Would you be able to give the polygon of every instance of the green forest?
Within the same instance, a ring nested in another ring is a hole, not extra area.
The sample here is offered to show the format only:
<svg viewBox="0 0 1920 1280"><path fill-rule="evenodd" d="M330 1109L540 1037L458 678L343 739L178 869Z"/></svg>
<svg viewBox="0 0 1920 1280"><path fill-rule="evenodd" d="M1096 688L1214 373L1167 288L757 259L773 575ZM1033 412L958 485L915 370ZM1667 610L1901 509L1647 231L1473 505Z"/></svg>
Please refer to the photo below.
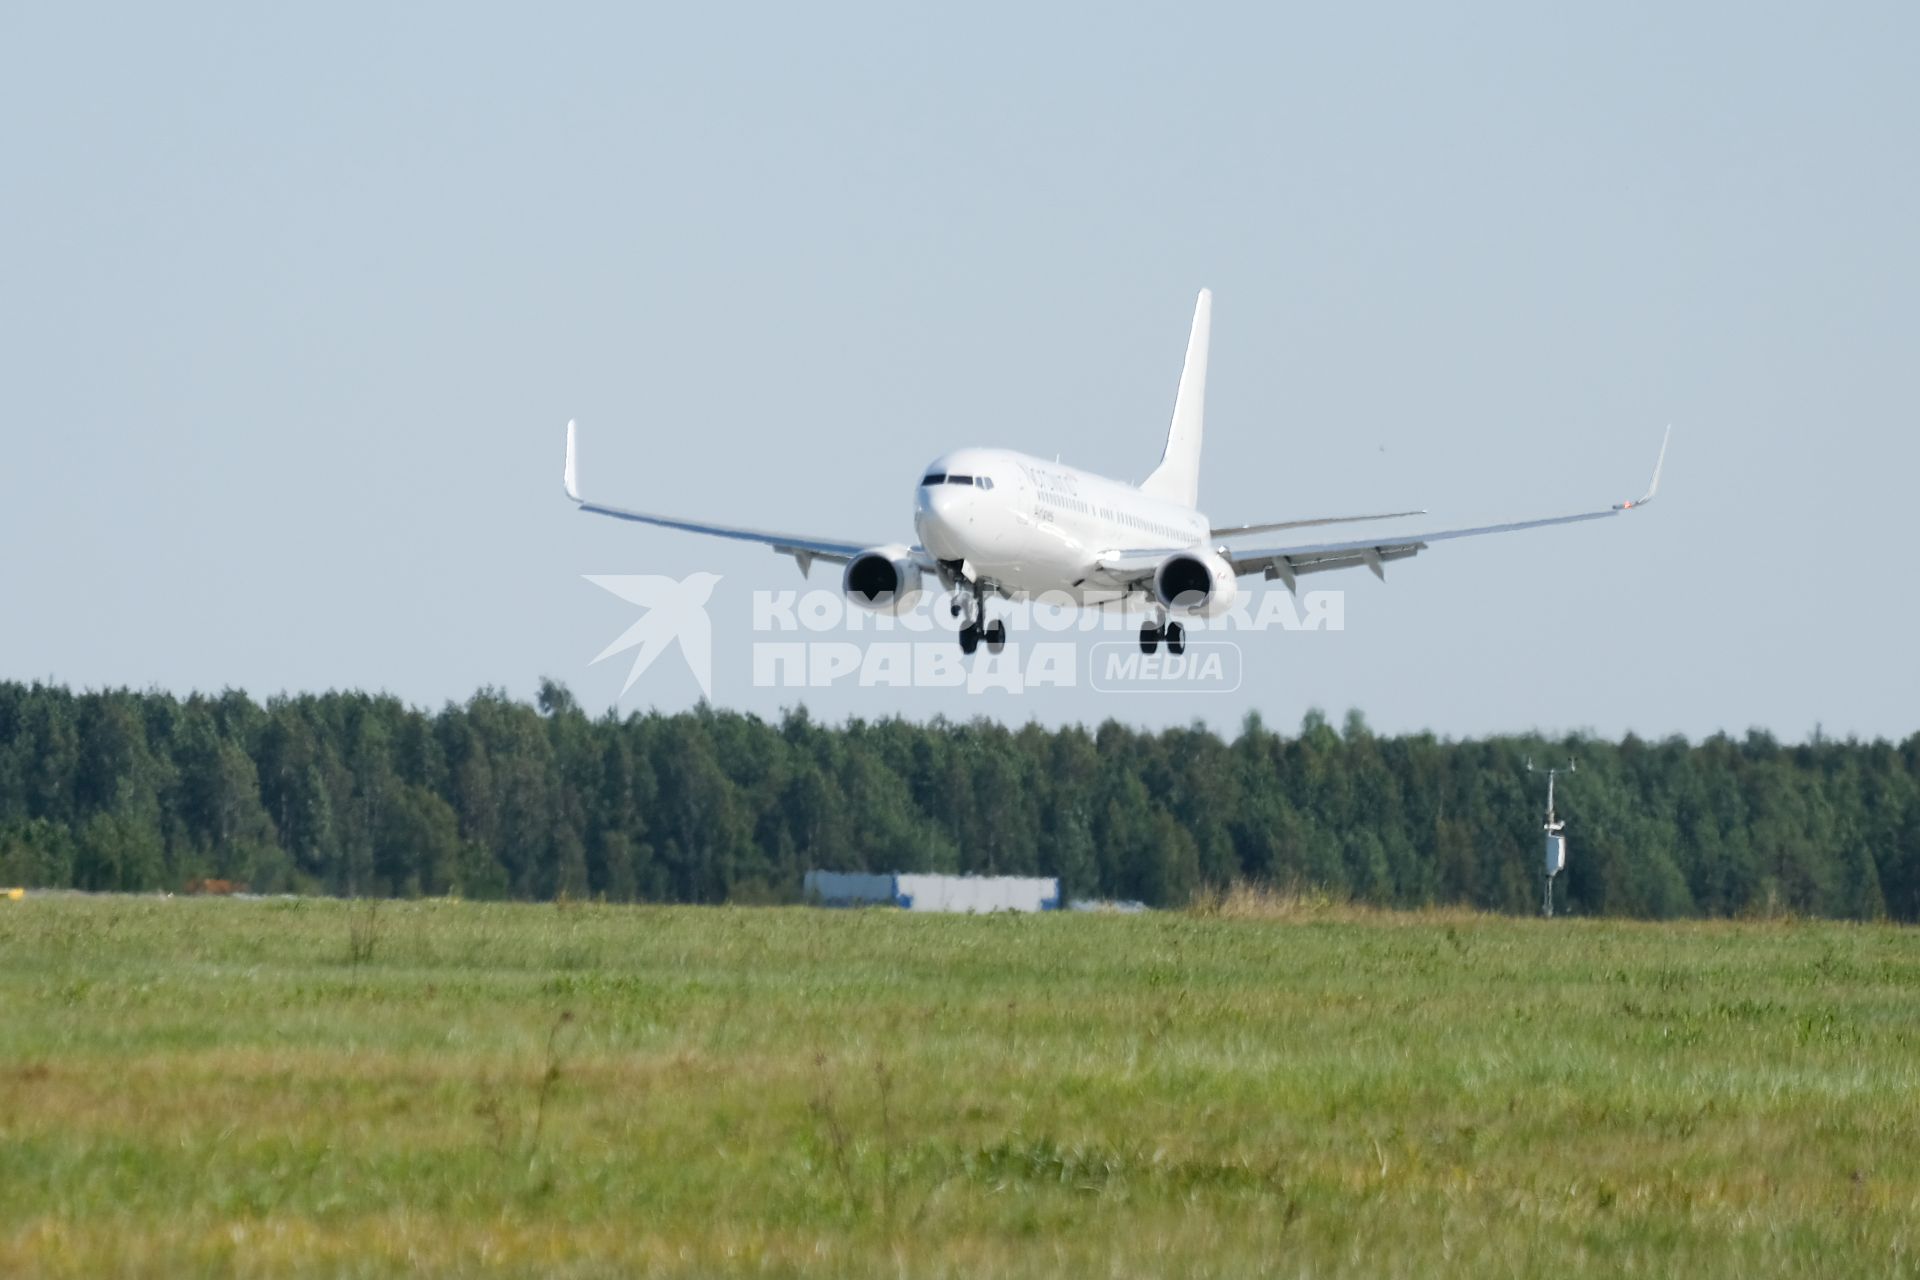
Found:
<svg viewBox="0 0 1920 1280"><path fill-rule="evenodd" d="M1578 914L1658 917L1776 914L1920 920L1920 732L1900 743L1816 740L1788 746L1761 732L1691 741L1379 736L1354 712L1339 727L1311 712L1295 732L1274 731L1252 715L1229 737L1203 726L1145 733L1111 721L1093 729L886 719L823 726L796 709L777 722L713 709L589 717L564 687L547 681L532 705L491 690L433 712L360 692L254 699L0 683L0 885L170 892L213 877L265 892L706 903L796 901L807 868L1059 875L1067 896L1176 905L1241 880L1390 906L1458 904L1511 913L1538 910L1542 780L1524 762L1579 764L1556 794L1571 844L1563 907Z"/></svg>

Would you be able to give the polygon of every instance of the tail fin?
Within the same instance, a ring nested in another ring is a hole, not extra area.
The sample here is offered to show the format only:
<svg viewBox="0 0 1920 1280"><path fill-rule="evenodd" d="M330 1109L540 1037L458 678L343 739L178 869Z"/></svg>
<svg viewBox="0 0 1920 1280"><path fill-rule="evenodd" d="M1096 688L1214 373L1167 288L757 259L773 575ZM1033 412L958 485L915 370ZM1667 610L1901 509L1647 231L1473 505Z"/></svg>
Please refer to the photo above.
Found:
<svg viewBox="0 0 1920 1280"><path fill-rule="evenodd" d="M1203 431L1204 407L1210 333L1211 291L1203 288L1198 297L1171 424L1160 464L1141 484L1141 491L1151 496L1190 507L1197 506L1199 466Z"/></svg>

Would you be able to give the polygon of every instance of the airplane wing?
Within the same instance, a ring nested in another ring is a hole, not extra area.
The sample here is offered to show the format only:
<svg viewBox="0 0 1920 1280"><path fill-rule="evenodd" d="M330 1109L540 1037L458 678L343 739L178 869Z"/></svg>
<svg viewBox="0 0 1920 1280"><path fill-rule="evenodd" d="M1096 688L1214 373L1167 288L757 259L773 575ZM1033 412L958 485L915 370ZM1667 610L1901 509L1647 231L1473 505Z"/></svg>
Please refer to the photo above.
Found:
<svg viewBox="0 0 1920 1280"><path fill-rule="evenodd" d="M1609 518L1648 504L1656 495L1671 429L1667 429L1647 492L1641 498L1617 503L1609 508L1482 526L1337 542L1244 548L1220 546L1219 550L1240 576L1257 572L1293 587L1297 575L1363 566L1384 580L1384 563L1412 557L1436 542Z"/></svg>
<svg viewBox="0 0 1920 1280"><path fill-rule="evenodd" d="M1165 559L1172 555L1195 550L1190 546L1171 546L1163 548L1152 548L1108 551L1098 556L1094 564L1095 575L1101 580L1102 585L1126 586L1150 580Z"/></svg>
<svg viewBox="0 0 1920 1280"><path fill-rule="evenodd" d="M607 505L585 499L578 488L576 422L568 421L564 483L567 496L584 512L728 539L763 544L782 554L792 555L804 574L814 561L844 563L879 543L846 541L707 522ZM930 560L917 546L913 551L917 558Z"/></svg>
<svg viewBox="0 0 1920 1280"><path fill-rule="evenodd" d="M1402 512L1308 519L1235 526L1217 526L1212 528L1211 536L1215 539L1299 528L1349 523L1378 521L1428 514L1425 509Z"/></svg>

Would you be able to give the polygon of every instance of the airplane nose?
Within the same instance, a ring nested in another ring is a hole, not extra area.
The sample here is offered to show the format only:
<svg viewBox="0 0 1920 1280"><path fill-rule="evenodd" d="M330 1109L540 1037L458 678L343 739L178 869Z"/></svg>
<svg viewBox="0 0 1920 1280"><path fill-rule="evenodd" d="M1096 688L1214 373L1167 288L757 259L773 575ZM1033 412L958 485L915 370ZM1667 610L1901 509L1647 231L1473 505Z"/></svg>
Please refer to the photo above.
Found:
<svg viewBox="0 0 1920 1280"><path fill-rule="evenodd" d="M952 558L951 554L968 523L971 490L954 486L933 486L920 489L917 504L917 523L923 544L943 558Z"/></svg>
<svg viewBox="0 0 1920 1280"><path fill-rule="evenodd" d="M920 509L948 524L964 520L972 497L972 489L958 486L930 486L922 489L920 493Z"/></svg>

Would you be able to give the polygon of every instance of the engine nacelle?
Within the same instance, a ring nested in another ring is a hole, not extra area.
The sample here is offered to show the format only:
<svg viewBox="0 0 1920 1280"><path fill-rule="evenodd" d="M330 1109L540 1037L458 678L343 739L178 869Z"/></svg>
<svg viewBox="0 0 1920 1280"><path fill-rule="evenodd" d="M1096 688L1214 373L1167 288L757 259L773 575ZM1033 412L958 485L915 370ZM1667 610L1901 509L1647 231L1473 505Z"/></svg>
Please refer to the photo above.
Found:
<svg viewBox="0 0 1920 1280"><path fill-rule="evenodd" d="M907 546L897 544L864 550L849 561L843 574L843 591L852 603L871 612L897 615L909 609L916 603L922 588L922 573Z"/></svg>
<svg viewBox="0 0 1920 1280"><path fill-rule="evenodd" d="M1223 612L1232 605L1238 594L1237 578L1230 564L1213 552L1178 552L1164 559L1155 571L1153 582L1154 593L1159 602L1175 615L1213 617Z"/></svg>

